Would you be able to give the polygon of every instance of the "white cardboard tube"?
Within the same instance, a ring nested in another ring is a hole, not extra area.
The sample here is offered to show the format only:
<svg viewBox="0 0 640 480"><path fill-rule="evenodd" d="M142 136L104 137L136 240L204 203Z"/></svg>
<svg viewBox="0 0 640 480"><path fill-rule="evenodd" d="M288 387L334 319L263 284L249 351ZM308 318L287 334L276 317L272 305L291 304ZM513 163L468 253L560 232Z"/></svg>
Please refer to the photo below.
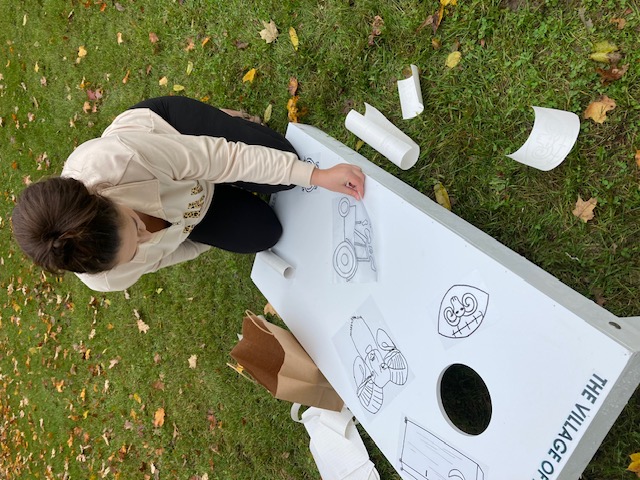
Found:
<svg viewBox="0 0 640 480"><path fill-rule="evenodd" d="M401 131L376 109L367 103L364 116L354 110L350 111L345 120L345 127L399 167L404 170L408 169L414 165L418 159L420 147L409 137Z"/></svg>
<svg viewBox="0 0 640 480"><path fill-rule="evenodd" d="M256 255L256 259L258 259L266 264L283 277L287 279L293 278L295 270L290 264L285 261L280 257L270 250L259 252Z"/></svg>

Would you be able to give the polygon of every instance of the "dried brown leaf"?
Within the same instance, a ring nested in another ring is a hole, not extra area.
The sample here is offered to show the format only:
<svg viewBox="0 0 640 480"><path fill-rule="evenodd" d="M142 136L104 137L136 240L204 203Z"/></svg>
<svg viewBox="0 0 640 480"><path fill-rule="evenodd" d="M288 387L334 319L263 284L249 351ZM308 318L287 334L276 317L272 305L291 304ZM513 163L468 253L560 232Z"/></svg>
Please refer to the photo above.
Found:
<svg viewBox="0 0 640 480"><path fill-rule="evenodd" d="M597 204L597 198L593 197L586 201L585 201L579 196L572 214L581 220L586 223L594 218L594 210Z"/></svg>
<svg viewBox="0 0 640 480"><path fill-rule="evenodd" d="M607 119L606 113L612 110L617 106L614 100L603 94L598 100L591 102L585 111L583 115L585 119L591 118L595 122L601 124Z"/></svg>

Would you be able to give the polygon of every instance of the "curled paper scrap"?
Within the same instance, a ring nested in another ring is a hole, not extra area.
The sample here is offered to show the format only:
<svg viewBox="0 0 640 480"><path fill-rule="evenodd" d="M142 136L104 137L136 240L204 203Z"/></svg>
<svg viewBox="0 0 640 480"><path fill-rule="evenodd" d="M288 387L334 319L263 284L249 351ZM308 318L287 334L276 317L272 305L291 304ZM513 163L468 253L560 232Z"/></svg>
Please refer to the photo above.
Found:
<svg viewBox="0 0 640 480"><path fill-rule="evenodd" d="M522 147L515 152L506 156L524 164L545 171L551 170L560 164L568 155L576 141L579 132L580 124L579 117L574 113L566 111L542 107L532 106L535 113L534 124L530 135Z"/></svg>
<svg viewBox="0 0 640 480"><path fill-rule="evenodd" d="M259 252L256 255L256 261L262 261L283 277L287 279L293 278L295 271L293 267L288 263L280 257L270 250Z"/></svg>
<svg viewBox="0 0 640 480"><path fill-rule="evenodd" d="M411 69L412 73L411 77L401 80L397 82L403 119L408 119L413 118L423 112L424 108L423 100L419 77L419 72L417 66L412 64Z"/></svg>
<svg viewBox="0 0 640 480"><path fill-rule="evenodd" d="M395 126L381 113L370 105L365 103L365 112L364 116L354 110L350 111L345 120L345 127L387 158L403 170L407 170L416 163L419 155L419 147L414 141Z"/></svg>

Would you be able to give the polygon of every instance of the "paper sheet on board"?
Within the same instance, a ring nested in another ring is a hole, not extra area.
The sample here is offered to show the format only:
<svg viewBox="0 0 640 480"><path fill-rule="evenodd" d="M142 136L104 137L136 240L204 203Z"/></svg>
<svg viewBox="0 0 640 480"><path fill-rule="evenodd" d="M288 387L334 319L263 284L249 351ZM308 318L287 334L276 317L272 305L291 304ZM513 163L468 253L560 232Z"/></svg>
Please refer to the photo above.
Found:
<svg viewBox="0 0 640 480"><path fill-rule="evenodd" d="M406 170L414 165L418 158L420 149L416 143L394 125L380 112L370 105L365 103L365 112L364 116L354 110L350 111L345 120L345 127L401 168Z"/></svg>
<svg viewBox="0 0 640 480"><path fill-rule="evenodd" d="M403 119L408 119L413 118L423 112L424 108L423 100L419 77L419 71L416 65L411 64L412 75L408 78L397 82Z"/></svg>
<svg viewBox="0 0 640 480"><path fill-rule="evenodd" d="M369 297L345 323L332 339L347 374L351 379L353 387L360 403L368 415L375 415L383 410L403 389L414 378L400 345L394 340L394 336L373 299Z"/></svg>
<svg viewBox="0 0 640 480"><path fill-rule="evenodd" d="M506 156L524 164L545 171L551 170L560 164L568 155L576 141L580 127L579 117L575 113L556 109L533 106L535 114L534 124L530 135L522 147L515 152Z"/></svg>
<svg viewBox="0 0 640 480"><path fill-rule="evenodd" d="M361 283L376 282L378 277L374 251L375 244L372 224L362 201L357 201L351 197L341 196L333 199L332 206L333 228L332 261L334 283Z"/></svg>

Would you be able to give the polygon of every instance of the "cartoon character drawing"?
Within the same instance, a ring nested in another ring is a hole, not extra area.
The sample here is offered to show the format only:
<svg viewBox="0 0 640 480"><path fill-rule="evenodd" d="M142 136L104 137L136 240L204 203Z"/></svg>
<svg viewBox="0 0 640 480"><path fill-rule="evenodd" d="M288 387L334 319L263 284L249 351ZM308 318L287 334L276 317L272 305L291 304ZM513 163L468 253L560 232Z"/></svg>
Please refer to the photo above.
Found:
<svg viewBox="0 0 640 480"><path fill-rule="evenodd" d="M357 388L356 393L363 407L372 413L377 413L383 405L384 399L384 387L390 382L397 385L404 385L408 377L408 365L406 359L384 330L378 328L375 338L362 316L351 317L350 332L351 339L358 353L353 365L353 372L355 383Z"/></svg>
<svg viewBox="0 0 640 480"><path fill-rule="evenodd" d="M441 303L438 321L438 331L442 336L450 338L465 338L477 331L484 319L488 305L489 295L485 292L475 287L467 285L454 285L446 293Z"/></svg>
<svg viewBox="0 0 640 480"><path fill-rule="evenodd" d="M334 251L333 260L334 268L338 275L348 281L354 277L358 269L359 262L369 262L371 270L375 272L376 268L373 251L372 240L372 229L369 221L365 214L363 219L358 217L356 205L351 203L347 197L342 197L338 203L338 212L343 221L343 240L339 242Z"/></svg>

